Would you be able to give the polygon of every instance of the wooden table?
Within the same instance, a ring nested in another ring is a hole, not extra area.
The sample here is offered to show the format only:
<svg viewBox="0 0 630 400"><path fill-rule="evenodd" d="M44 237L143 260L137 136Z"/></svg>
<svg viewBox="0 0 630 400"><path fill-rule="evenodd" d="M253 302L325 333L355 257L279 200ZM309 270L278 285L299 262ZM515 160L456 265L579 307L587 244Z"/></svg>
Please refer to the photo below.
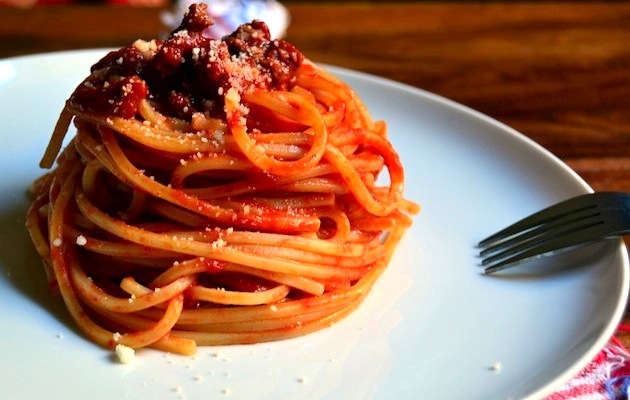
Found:
<svg viewBox="0 0 630 400"><path fill-rule="evenodd" d="M410 84L437 93L474 108L511 126L543 145L562 159L598 191L610 190L630 192L630 2L600 3L433 3L297 3L285 2L293 19L286 37L313 60L363 71ZM0 9L0 57L70 49L123 46L138 38L152 38L166 31L160 20L161 9L114 7L91 5L72 5L37 8L28 10ZM619 333L619 338L630 349L630 334ZM630 313L623 321L630 324Z"/></svg>

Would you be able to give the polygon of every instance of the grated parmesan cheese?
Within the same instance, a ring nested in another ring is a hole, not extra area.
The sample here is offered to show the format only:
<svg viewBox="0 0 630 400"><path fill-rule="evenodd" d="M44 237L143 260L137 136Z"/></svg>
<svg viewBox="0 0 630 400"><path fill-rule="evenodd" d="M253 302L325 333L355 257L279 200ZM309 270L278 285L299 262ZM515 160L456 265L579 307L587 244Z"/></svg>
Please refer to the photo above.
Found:
<svg viewBox="0 0 630 400"><path fill-rule="evenodd" d="M120 362L124 364L128 364L132 363L135 359L135 351L134 349L124 345L120 344L118 344L115 348L115 352Z"/></svg>
<svg viewBox="0 0 630 400"><path fill-rule="evenodd" d="M496 373L500 373L502 368L502 363L497 361L492 365L490 369Z"/></svg>
<svg viewBox="0 0 630 400"><path fill-rule="evenodd" d="M213 247L211 248L221 248L226 246L227 244L227 242L225 240L221 239L217 239L216 241L212 242L211 246Z"/></svg>

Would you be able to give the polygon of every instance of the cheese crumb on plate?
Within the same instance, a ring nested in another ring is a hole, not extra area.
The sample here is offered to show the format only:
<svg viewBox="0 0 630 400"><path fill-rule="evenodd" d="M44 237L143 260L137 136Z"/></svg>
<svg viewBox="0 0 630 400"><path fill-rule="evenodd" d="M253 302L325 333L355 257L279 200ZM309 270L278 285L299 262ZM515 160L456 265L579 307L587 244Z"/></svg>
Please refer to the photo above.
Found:
<svg viewBox="0 0 630 400"><path fill-rule="evenodd" d="M121 363L126 364L132 363L135 359L135 351L134 349L124 345L120 344L116 345L115 350L116 355Z"/></svg>

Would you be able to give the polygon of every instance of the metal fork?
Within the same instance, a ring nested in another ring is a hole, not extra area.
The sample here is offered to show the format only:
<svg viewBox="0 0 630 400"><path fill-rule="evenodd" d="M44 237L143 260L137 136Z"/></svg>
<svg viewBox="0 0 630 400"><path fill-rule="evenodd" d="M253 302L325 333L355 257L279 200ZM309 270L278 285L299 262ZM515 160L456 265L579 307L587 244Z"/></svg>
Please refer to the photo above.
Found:
<svg viewBox="0 0 630 400"><path fill-rule="evenodd" d="M573 249L578 246L590 244L605 238L619 237L630 233L630 193L606 192L598 192L575 197L546 208L525 218L479 242L481 260L481 266L485 267L484 272L488 274L516 266L524 262Z"/></svg>

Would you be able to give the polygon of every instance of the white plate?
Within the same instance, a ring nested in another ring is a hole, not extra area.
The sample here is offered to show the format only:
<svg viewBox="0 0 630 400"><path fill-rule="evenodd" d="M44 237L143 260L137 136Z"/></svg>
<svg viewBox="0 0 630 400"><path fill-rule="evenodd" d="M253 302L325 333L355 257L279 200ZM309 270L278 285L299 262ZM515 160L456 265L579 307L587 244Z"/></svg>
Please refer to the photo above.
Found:
<svg viewBox="0 0 630 400"><path fill-rule="evenodd" d="M110 352L91 344L76 331L62 304L48 295L44 276L23 226L28 201L24 193L30 182L42 172L36 167L62 104L103 50L48 54L0 60L0 208L0 268L1 318L0 341L3 369L0 379L1 399L181 399L231 398L246 399L443 399L539 399L584 367L605 344L622 316L628 291L628 256L621 240L611 241L505 274L490 277L481 275L474 245L479 239L514 220L551 203L590 190L567 166L527 138L487 117L430 93L375 77L337 68L333 71L357 89L375 117L388 121L391 138L407 170L407 197L422 203L423 209L397 251L392 264L359 310L337 325L305 337L268 344L200 349L196 358L168 355L149 350L140 352L132 366L115 363ZM501 362L499 373L490 367Z"/></svg>

